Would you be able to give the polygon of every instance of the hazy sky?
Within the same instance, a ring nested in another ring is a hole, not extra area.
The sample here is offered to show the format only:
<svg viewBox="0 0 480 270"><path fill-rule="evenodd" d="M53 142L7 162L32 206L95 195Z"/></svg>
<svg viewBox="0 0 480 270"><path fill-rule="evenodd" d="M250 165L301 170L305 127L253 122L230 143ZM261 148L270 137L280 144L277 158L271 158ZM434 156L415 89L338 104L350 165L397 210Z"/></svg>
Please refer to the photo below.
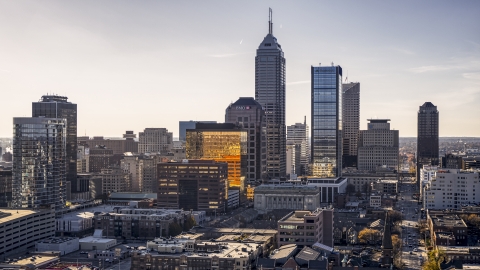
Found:
<svg viewBox="0 0 480 270"><path fill-rule="evenodd" d="M68 96L69 100L78 104L78 135L100 135L121 137L125 130L133 130L137 133L148 127L166 127L178 138L178 120L214 120L223 122L226 107L240 97L254 96L254 60L256 49L268 31L268 6L273 9L273 32L282 46L286 58L287 90L287 125L303 121L304 114L310 122L310 65L341 65L350 82L361 82L361 129L365 129L368 118L391 118L391 127L400 130L400 136L416 136L416 114L419 106L427 100L438 106L440 113L440 136L480 136L480 1L187 1L2 1L0 5L0 137L12 137L12 117L31 116L31 102L39 100L43 94L52 93Z"/></svg>

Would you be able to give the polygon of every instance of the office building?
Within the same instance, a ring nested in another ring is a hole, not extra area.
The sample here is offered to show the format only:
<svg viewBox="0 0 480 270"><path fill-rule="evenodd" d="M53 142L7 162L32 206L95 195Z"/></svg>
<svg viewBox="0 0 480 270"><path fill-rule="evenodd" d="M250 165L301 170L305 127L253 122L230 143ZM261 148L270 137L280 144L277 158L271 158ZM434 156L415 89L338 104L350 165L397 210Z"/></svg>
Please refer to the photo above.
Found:
<svg viewBox="0 0 480 270"><path fill-rule="evenodd" d="M380 194L384 194L397 195L398 185L398 180L394 179L386 180L388 179L381 179L373 183L372 188L372 192L375 192Z"/></svg>
<svg viewBox="0 0 480 270"><path fill-rule="evenodd" d="M342 172L342 150L343 145L342 132L342 68L339 66L325 66L311 67L311 119L312 123L311 144L311 175L315 177L328 178L340 177Z"/></svg>
<svg viewBox="0 0 480 270"><path fill-rule="evenodd" d="M320 196L319 197L321 205L331 204L331 203L335 202L335 198L338 194L345 193L348 180L349 179L341 177L335 178L319 178L309 177L307 180L307 186L315 187L319 189Z"/></svg>
<svg viewBox="0 0 480 270"><path fill-rule="evenodd" d="M421 106L419 107L417 125L417 186L419 183L419 173L421 168L425 165L430 165L439 166L439 113L436 106L435 106L430 102L426 102Z"/></svg>
<svg viewBox="0 0 480 270"><path fill-rule="evenodd" d="M161 153L168 153L172 149L173 139L173 134L165 128L146 128L143 132L139 132L139 138L138 153L154 153L156 152Z"/></svg>
<svg viewBox="0 0 480 270"><path fill-rule="evenodd" d="M368 119L368 129L360 131L358 146L358 170L375 171L380 166L385 166L389 168L398 169L399 151L399 131L390 129L389 119Z"/></svg>
<svg viewBox="0 0 480 270"><path fill-rule="evenodd" d="M191 120L189 121L179 121L179 141L186 141L186 130L189 129L195 129L197 123L207 123L214 124L218 122L216 121L195 121Z"/></svg>
<svg viewBox="0 0 480 270"><path fill-rule="evenodd" d="M445 156L441 158L441 162L442 168L451 169L464 169L465 165L464 167L463 157L452 154L445 154Z"/></svg>
<svg viewBox="0 0 480 270"><path fill-rule="evenodd" d="M320 243L329 247L333 247L333 209L318 208L313 211L293 211L278 221L278 246L289 245L287 244L295 243L300 248L307 246L311 246L316 243Z"/></svg>
<svg viewBox="0 0 480 270"><path fill-rule="evenodd" d="M10 169L6 169L0 168L0 207L9 207L12 201L12 170Z"/></svg>
<svg viewBox="0 0 480 270"><path fill-rule="evenodd" d="M12 187L13 207L22 208L37 208L43 205L49 205L53 204L57 210L66 206L67 189L66 172L66 119L38 117L30 118L26 117L24 118L13 118L14 133L13 136L13 154Z"/></svg>
<svg viewBox="0 0 480 270"><path fill-rule="evenodd" d="M294 174L303 176L308 175L308 165L310 161L310 157L309 134L309 128L306 122L306 116L304 119L304 123L296 123L293 125L287 126L287 145L293 145L294 147L293 153L294 161Z"/></svg>
<svg viewBox="0 0 480 270"><path fill-rule="evenodd" d="M43 207L39 207L38 209L24 209L4 208L0 209L0 242L2 243L0 246L0 257L5 258L8 256L22 252L35 247L36 242L46 238L55 236L55 210L51 205Z"/></svg>
<svg viewBox="0 0 480 270"><path fill-rule="evenodd" d="M87 172L92 173L99 173L103 169L107 169L113 167L118 166L121 156L122 155L114 155L112 149L105 148L104 146L97 146L97 147L89 149L89 155L85 158L87 158L86 165L88 165Z"/></svg>
<svg viewBox="0 0 480 270"><path fill-rule="evenodd" d="M318 188L311 186L284 184L278 185L272 184L263 184L254 188L254 209L261 213L266 213L270 211L278 209L295 210L314 210L320 206L319 198L320 199Z"/></svg>
<svg viewBox="0 0 480 270"><path fill-rule="evenodd" d="M101 178L102 188L102 194L108 194L116 192L129 192L131 187L130 188L131 183L130 174L123 172L123 170L116 168L112 169L102 169L100 173L96 175Z"/></svg>
<svg viewBox="0 0 480 270"><path fill-rule="evenodd" d="M360 125L360 83L356 82L341 85L343 93L342 98L343 98L342 107L343 126L342 130L343 134L343 167L357 167L357 148Z"/></svg>
<svg viewBox="0 0 480 270"><path fill-rule="evenodd" d="M285 177L286 173L286 131L285 129L286 105L285 101L286 97L286 79L285 70L286 64L283 52L281 46L273 35L272 28L273 26L270 9L269 32L257 49L255 60L255 100L262 106L265 111L266 132L267 170L267 175L268 179Z"/></svg>
<svg viewBox="0 0 480 270"><path fill-rule="evenodd" d="M434 178L433 178L423 187L424 205L424 209L461 209L462 205L475 204L480 203L480 186L479 171L467 171L452 169L439 169L436 173Z"/></svg>
<svg viewBox="0 0 480 270"><path fill-rule="evenodd" d="M151 253L137 251L133 251L131 258L131 269L168 269L182 269L196 269L200 270L217 269L253 269L258 256L262 251L260 245L254 245L246 243L233 243L202 241L188 240L184 241L180 240L172 241L155 239L157 248L153 249L159 252Z"/></svg>
<svg viewBox="0 0 480 270"><path fill-rule="evenodd" d="M299 164L299 160L297 159L299 155L296 155L298 151L296 145L291 141L287 141L286 152L286 172L287 176L290 176L289 179L296 179L297 177L296 171L298 168L297 169L297 164Z"/></svg>
<svg viewBox="0 0 480 270"><path fill-rule="evenodd" d="M196 129L186 131L186 155L187 159L193 159L214 160L218 162L224 162L228 164L228 187L237 187L241 189L242 193L245 187L245 179L247 164L247 132L235 124L230 123L216 124L197 123Z"/></svg>
<svg viewBox="0 0 480 270"><path fill-rule="evenodd" d="M228 186L227 181L228 173L228 164L217 162L210 160L186 160L178 164L177 162L161 163L157 164L157 175L158 181L157 198L157 204L159 208L171 208L199 211L205 211L210 214L225 212L228 195ZM188 141L188 131L187 133L187 143Z"/></svg>
<svg viewBox="0 0 480 270"><path fill-rule="evenodd" d="M240 97L237 101L229 105L226 110L225 119L225 123L232 123L237 125L247 132L247 144L246 167L247 165L246 180L249 182L266 178L266 140L265 117L265 113L260 104L251 97Z"/></svg>
<svg viewBox="0 0 480 270"><path fill-rule="evenodd" d="M157 177L156 176L156 165L161 162L167 162L171 160L159 155L149 155L139 154L125 153L124 157L121 161L121 169L126 173L131 174L131 191L133 192L152 193L156 192Z"/></svg>
<svg viewBox="0 0 480 270"><path fill-rule="evenodd" d="M59 118L66 119L66 140L65 144L66 154L66 181L71 182L71 191L76 192L77 157L77 104L69 102L67 97L54 95L45 95L37 102L32 102L32 117Z"/></svg>
<svg viewBox="0 0 480 270"><path fill-rule="evenodd" d="M118 139L114 138L105 138L102 136L95 136L91 138L87 136L77 136L78 145L82 145L86 148L92 149L96 147L103 147L108 149L112 149L114 155L121 155L127 152L138 153L138 143L139 142L135 141L136 135L131 131L127 131L123 135L123 139L119 138Z"/></svg>

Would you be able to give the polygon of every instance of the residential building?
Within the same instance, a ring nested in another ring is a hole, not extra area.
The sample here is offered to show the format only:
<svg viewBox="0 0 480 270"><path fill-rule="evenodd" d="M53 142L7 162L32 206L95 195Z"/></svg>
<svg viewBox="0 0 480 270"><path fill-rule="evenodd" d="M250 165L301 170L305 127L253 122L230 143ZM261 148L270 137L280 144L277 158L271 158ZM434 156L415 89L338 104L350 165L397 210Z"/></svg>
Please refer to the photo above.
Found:
<svg viewBox="0 0 480 270"><path fill-rule="evenodd" d="M179 141L181 141L185 142L186 140L186 130L189 129L195 129L197 123L207 123L214 124L218 122L216 121L195 121L191 120L189 121L179 121Z"/></svg>
<svg viewBox="0 0 480 270"><path fill-rule="evenodd" d="M303 248L305 246L311 246L316 243L320 243L333 248L333 209L318 208L313 211L294 211L278 221L278 246L281 246L293 243L297 244L298 248Z"/></svg>
<svg viewBox="0 0 480 270"><path fill-rule="evenodd" d="M58 118L32 117L33 118L25 117L23 118L13 118L14 133L13 136L13 149L12 192L13 202L12 206L18 208L37 208L43 205L49 205L54 204L57 210L66 206L67 194L66 167L67 169L66 152L66 120Z"/></svg>
<svg viewBox="0 0 480 270"><path fill-rule="evenodd" d="M360 131L358 146L358 170L362 170L375 171L378 166L385 166L389 168L398 168L399 152L399 131L390 129L389 119L368 119L368 129Z"/></svg>
<svg viewBox="0 0 480 270"><path fill-rule="evenodd" d="M172 132L168 132L167 128L146 128L143 132L139 132L139 138L138 153L152 153L156 152L161 153L167 153L171 151L173 142L173 136Z"/></svg>
<svg viewBox="0 0 480 270"><path fill-rule="evenodd" d="M264 184L256 187L254 190L254 209L261 213L266 213L270 211L278 209L295 210L314 210L320 206L319 201L319 193L318 188L310 186L285 184L278 185L272 184Z"/></svg>
<svg viewBox="0 0 480 270"><path fill-rule="evenodd" d="M265 111L266 133L266 155L267 159L266 167L268 179L285 177L286 173L286 127L285 123L286 111L286 72L285 74L286 63L283 50L277 40L273 35L273 26L270 9L269 31L257 49L255 60L255 100L262 106Z"/></svg>
<svg viewBox="0 0 480 270"><path fill-rule="evenodd" d="M164 163L159 163L157 166L158 190L157 188L158 199L157 204L159 208L173 208L198 211L205 211L210 214L225 212L228 195L227 175L228 167L227 163L222 163L210 160L186 160L181 163L174 162Z"/></svg>
<svg viewBox="0 0 480 270"><path fill-rule="evenodd" d="M181 269L185 268L202 270L213 269L252 269L253 263L257 260L258 256L262 251L260 245L253 245L246 243L234 243L230 242L226 243L214 242L207 241L197 242L193 240L179 241L171 241L155 239L158 253L150 253L139 251L133 251L131 258L131 269L161 269L166 267L173 269Z"/></svg>
<svg viewBox="0 0 480 270"><path fill-rule="evenodd" d="M311 67L311 119L312 123L311 144L311 175L315 177L328 178L340 177L342 172L342 153L343 149L342 120L342 68L339 66L325 66Z"/></svg>
<svg viewBox="0 0 480 270"><path fill-rule="evenodd" d="M429 181L423 189L424 203L424 209L461 209L462 205L474 203L480 203L480 186L479 171L467 171L451 169L447 170L439 170L436 173L434 178Z"/></svg>
<svg viewBox="0 0 480 270"><path fill-rule="evenodd" d="M351 82L353 83L342 84L343 98L342 102L343 132L343 167L357 167L357 160L358 141L360 125L360 82Z"/></svg>
<svg viewBox="0 0 480 270"><path fill-rule="evenodd" d="M251 97L240 97L236 102L232 103L227 107L225 117L225 123L233 123L243 128L247 132L246 167L247 165L246 180L248 182L252 182L258 180L266 179L266 139L265 116L265 112L260 104Z"/></svg>
<svg viewBox="0 0 480 270"><path fill-rule="evenodd" d="M310 161L309 131L309 127L306 123L306 115L303 123L296 123L293 125L287 126L287 145L292 144L294 147L293 155L294 159L294 174L303 176L308 175L308 165Z"/></svg>
<svg viewBox="0 0 480 270"><path fill-rule="evenodd" d="M4 169L0 168L0 207L9 207L12 202L12 170L10 169Z"/></svg>
<svg viewBox="0 0 480 270"><path fill-rule="evenodd" d="M69 102L67 97L55 95L45 95L37 102L32 102L32 117L59 118L66 119L65 124L66 131L65 132L65 146L66 156L65 160L66 164L66 181L71 182L71 191L76 193L77 153L77 104Z"/></svg>
<svg viewBox="0 0 480 270"><path fill-rule="evenodd" d="M419 107L417 125L417 151L416 155L417 165L417 185L419 185L419 178L420 169L425 165L439 166L439 113L436 106L435 106L430 102L426 102L421 106Z"/></svg>
<svg viewBox="0 0 480 270"><path fill-rule="evenodd" d="M4 208L0 209L0 242L2 243L0 246L0 258L4 259L9 256L35 247L36 242L55 235L55 207L50 205L43 207L38 207L37 209L13 208Z"/></svg>
<svg viewBox="0 0 480 270"><path fill-rule="evenodd" d="M428 214L427 221L431 235L432 243L433 246L467 246L468 239L468 230L467 226L463 220L454 214L440 214L432 215Z"/></svg>
<svg viewBox="0 0 480 270"><path fill-rule="evenodd" d="M244 192L246 171L247 167L247 131L232 123L213 124L197 123L196 129L186 131L186 155L187 159L206 160L213 160L219 162L223 162L228 164L228 187L239 187L242 193Z"/></svg>
<svg viewBox="0 0 480 270"><path fill-rule="evenodd" d="M329 204L335 202L335 198L338 194L345 193L348 180L347 178L341 178L343 177L335 178L318 178L312 177L307 179L307 186L315 187L319 189L320 195L319 193L320 204Z"/></svg>

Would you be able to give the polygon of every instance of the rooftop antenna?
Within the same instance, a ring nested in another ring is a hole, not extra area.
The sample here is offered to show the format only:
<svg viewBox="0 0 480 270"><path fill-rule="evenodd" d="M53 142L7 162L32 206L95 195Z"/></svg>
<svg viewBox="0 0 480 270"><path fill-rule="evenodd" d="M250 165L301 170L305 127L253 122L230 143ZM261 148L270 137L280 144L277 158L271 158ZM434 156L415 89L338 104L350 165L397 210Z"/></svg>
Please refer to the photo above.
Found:
<svg viewBox="0 0 480 270"><path fill-rule="evenodd" d="M269 8L269 34L273 34L272 27L273 29L272 25L273 27L272 19L273 15L272 14L272 10L273 9Z"/></svg>

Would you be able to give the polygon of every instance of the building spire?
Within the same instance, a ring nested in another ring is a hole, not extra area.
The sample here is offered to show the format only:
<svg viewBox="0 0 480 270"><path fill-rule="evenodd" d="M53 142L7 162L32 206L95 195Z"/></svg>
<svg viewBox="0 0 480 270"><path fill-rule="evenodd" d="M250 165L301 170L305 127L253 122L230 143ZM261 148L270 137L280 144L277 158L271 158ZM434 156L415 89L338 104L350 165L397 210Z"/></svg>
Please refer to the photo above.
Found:
<svg viewBox="0 0 480 270"><path fill-rule="evenodd" d="M273 29L272 25L273 27L272 17L273 17L272 13L272 9L270 7L269 9L269 34L273 34L272 27Z"/></svg>

